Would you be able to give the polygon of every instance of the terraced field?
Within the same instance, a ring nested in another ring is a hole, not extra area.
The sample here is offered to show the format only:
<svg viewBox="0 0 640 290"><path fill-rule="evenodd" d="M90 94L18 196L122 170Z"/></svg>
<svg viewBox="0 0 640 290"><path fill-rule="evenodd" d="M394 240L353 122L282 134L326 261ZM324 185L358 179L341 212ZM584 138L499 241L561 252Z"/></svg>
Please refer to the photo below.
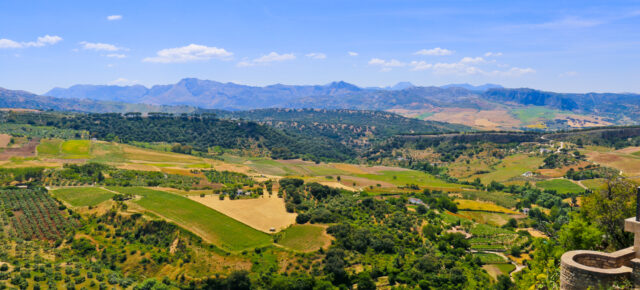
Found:
<svg viewBox="0 0 640 290"><path fill-rule="evenodd" d="M325 232L325 227L318 225L295 225L290 227L281 233L281 237L278 244L297 251L306 252L314 251L324 247L328 246L331 240L329 236Z"/></svg>

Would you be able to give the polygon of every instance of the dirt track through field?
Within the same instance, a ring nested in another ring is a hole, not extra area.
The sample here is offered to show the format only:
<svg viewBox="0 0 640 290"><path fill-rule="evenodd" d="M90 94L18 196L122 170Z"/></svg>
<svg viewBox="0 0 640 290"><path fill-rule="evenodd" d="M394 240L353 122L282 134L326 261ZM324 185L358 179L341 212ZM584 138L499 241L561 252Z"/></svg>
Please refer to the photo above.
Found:
<svg viewBox="0 0 640 290"><path fill-rule="evenodd" d="M12 157L32 157L36 155L36 148L39 143L40 139L38 138L34 138L19 148L7 148L2 152L0 152L0 160L8 160Z"/></svg>
<svg viewBox="0 0 640 290"><path fill-rule="evenodd" d="M274 195L270 197L266 195L263 197L252 199L231 200L227 198L220 200L218 195L208 195L204 197L196 196L189 196L189 198L202 204L218 211L251 227L264 232L269 233L271 228L275 228L276 232L282 230L290 225L295 223L296 214L286 212L284 200Z"/></svg>

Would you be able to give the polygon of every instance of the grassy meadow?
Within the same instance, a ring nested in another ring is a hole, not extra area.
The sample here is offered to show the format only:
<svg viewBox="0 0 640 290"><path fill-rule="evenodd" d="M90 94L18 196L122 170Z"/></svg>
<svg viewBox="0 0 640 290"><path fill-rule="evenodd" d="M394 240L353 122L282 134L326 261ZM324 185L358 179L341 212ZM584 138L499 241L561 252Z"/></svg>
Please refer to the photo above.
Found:
<svg viewBox="0 0 640 290"><path fill-rule="evenodd" d="M281 237L276 244L278 244L296 251L307 252L317 250L327 245L330 240L329 236L325 234L325 227L318 225L312 225L293 225L281 233Z"/></svg>
<svg viewBox="0 0 640 290"><path fill-rule="evenodd" d="M111 199L115 195L113 192L97 187L70 187L68 188L63 188L52 190L51 193L56 197L68 203L73 206L79 207L86 206L95 206L105 201Z"/></svg>

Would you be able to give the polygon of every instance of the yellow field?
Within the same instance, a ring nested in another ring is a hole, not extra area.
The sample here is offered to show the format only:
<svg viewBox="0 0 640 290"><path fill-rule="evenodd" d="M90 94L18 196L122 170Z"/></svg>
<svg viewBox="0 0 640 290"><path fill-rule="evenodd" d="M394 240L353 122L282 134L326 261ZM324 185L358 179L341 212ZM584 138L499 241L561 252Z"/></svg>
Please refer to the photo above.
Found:
<svg viewBox="0 0 640 290"><path fill-rule="evenodd" d="M524 173L528 171L536 171L543 162L543 157L531 156L524 154L517 154L511 156L505 157L501 162L494 166L493 171L489 173L474 175L468 178L469 181L479 177L484 184L488 184L492 181L504 182L512 178L519 177Z"/></svg>
<svg viewBox="0 0 640 290"><path fill-rule="evenodd" d="M6 148L9 143L11 139L11 136L7 134L0 134L0 148Z"/></svg>
<svg viewBox="0 0 640 290"><path fill-rule="evenodd" d="M513 214L519 214L518 212L489 202L471 200L461 199L455 199L454 202L458 205L458 209L460 210L483 211L500 213Z"/></svg>
<svg viewBox="0 0 640 290"><path fill-rule="evenodd" d="M241 199L231 200L227 198L220 200L218 195L208 195L204 197L196 196L188 196L191 199L216 210L255 229L268 233L270 233L270 229L273 228L277 231L282 230L295 223L296 214L286 212L284 199L273 196L266 195L260 198L252 199Z"/></svg>

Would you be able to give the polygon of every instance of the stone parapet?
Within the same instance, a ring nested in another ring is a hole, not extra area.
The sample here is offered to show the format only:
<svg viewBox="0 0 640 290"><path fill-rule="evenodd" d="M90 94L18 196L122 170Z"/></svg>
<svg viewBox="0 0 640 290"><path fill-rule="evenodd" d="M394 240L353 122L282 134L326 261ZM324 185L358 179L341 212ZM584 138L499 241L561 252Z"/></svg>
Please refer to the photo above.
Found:
<svg viewBox="0 0 640 290"><path fill-rule="evenodd" d="M640 260L636 259L639 263L632 265L631 260L634 260L635 254L633 247L629 247L612 253L606 253L594 251L588 251L582 250L566 252L561 258L561 289L571 290L576 289L586 289L590 287L597 289L602 288L607 288L616 282L626 282L635 280L632 275L633 269L640 268L640 264Z"/></svg>

